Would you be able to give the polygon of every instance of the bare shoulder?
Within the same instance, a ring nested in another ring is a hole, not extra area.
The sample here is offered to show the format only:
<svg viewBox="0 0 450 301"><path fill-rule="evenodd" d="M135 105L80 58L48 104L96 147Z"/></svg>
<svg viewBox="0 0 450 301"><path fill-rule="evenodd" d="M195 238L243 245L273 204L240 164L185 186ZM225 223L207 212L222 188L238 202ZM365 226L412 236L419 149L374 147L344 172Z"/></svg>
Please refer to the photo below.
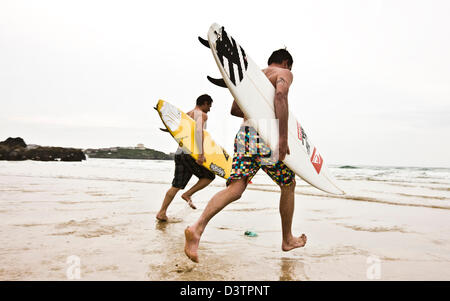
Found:
<svg viewBox="0 0 450 301"><path fill-rule="evenodd" d="M282 79L286 81L289 85L292 83L293 79L293 75L291 71L287 69L281 68L280 68L277 73L277 82L280 79Z"/></svg>
<svg viewBox="0 0 450 301"><path fill-rule="evenodd" d="M267 77L275 87L279 84L285 84L289 87L291 84L293 80L293 75L291 71L287 69L284 68L274 67L269 66L268 68L262 70Z"/></svg>
<svg viewBox="0 0 450 301"><path fill-rule="evenodd" d="M287 69L280 69L276 76L274 85L277 91L284 91L286 94L293 81L293 76L291 71Z"/></svg>

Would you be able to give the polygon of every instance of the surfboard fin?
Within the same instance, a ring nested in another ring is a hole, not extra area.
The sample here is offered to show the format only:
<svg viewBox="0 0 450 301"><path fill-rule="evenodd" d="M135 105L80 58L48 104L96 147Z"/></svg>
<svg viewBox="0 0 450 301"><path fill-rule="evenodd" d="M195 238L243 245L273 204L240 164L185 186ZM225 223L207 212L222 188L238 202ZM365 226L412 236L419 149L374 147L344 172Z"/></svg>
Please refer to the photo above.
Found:
<svg viewBox="0 0 450 301"><path fill-rule="evenodd" d="M165 132L169 132L169 130L167 129L160 128L161 131Z"/></svg>
<svg viewBox="0 0 450 301"><path fill-rule="evenodd" d="M211 76L207 76L207 78L211 83L220 87L227 88L227 87L223 78L218 78L220 79L209 77Z"/></svg>
<svg viewBox="0 0 450 301"><path fill-rule="evenodd" d="M210 48L210 46L208 40L201 38L203 37L198 36L198 40L199 40L201 44L208 48Z"/></svg>

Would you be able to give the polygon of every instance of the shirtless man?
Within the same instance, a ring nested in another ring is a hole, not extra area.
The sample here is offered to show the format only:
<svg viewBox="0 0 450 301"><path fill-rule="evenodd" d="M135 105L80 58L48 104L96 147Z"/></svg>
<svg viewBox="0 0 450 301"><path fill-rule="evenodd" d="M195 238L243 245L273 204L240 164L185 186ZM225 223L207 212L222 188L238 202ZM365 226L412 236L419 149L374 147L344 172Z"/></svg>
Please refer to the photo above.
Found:
<svg viewBox="0 0 450 301"><path fill-rule="evenodd" d="M278 152L278 162L265 161L270 150L259 136L255 129L249 126L243 113L234 101L232 106L231 114L245 119L236 136L232 170L225 189L214 195L207 205L199 219L191 226L185 228L185 253L193 262L198 262L198 256L197 252L201 236L208 222L214 216L230 203L239 199L253 176L261 168L279 185L281 192L279 209L281 217L282 231L282 250L287 251L304 246L308 238L303 234L299 237L293 236L291 230L294 208L295 184L295 175L282 161L289 152L287 135L288 131L288 91L293 79L291 71L293 60L288 51L283 48L273 52L268 61L268 67L263 71L276 89L274 101L275 115L279 122L279 139Z"/></svg>
<svg viewBox="0 0 450 301"><path fill-rule="evenodd" d="M192 202L191 198L194 193L206 187L214 180L215 176L216 175L201 165L206 161L203 152L203 130L206 126L206 122L208 118L207 113L209 112L212 105L212 99L209 95L205 94L198 97L195 108L186 114L196 121L196 140L195 142L199 150L199 156L197 160L193 159L190 154L187 154L179 147L175 155L175 173L172 185L167 192L163 201L160 211L157 213L156 218L160 221L167 221L168 219L166 212L170 204L179 190L184 189L193 174L199 178L198 182L181 196L188 204L192 209L196 209L195 205Z"/></svg>

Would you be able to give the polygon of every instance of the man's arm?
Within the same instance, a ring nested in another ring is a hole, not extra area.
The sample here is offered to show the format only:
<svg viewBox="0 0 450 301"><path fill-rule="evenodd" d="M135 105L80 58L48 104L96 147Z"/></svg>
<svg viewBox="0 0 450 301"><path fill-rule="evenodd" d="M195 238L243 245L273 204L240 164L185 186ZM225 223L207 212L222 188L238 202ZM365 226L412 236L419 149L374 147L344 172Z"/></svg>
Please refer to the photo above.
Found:
<svg viewBox="0 0 450 301"><path fill-rule="evenodd" d="M288 93L290 85L293 79L292 73L286 69L286 72L281 73L278 77L276 81L275 88L275 96L274 103L275 115L278 120L279 124L279 160L284 160L286 155L286 154L290 154L288 143L288 119L289 115L288 102Z"/></svg>
<svg viewBox="0 0 450 301"><path fill-rule="evenodd" d="M203 145L204 139L204 134L203 130L205 121L206 122L207 118L207 114L202 112L201 114L195 112L195 119L196 123L195 134L195 142L197 146L199 152L199 156L196 162L200 165L204 164L205 159L204 154L204 143Z"/></svg>
<svg viewBox="0 0 450 301"><path fill-rule="evenodd" d="M244 118L245 117L243 112L242 112L240 108L234 99L231 110L231 115L238 117Z"/></svg>

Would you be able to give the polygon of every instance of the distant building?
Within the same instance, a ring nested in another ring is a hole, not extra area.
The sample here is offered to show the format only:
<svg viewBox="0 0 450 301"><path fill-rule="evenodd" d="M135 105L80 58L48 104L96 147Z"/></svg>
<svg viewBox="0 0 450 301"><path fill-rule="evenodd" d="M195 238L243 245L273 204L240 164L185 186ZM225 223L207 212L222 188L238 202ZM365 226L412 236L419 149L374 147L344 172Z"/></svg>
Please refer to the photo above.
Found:
<svg viewBox="0 0 450 301"><path fill-rule="evenodd" d="M136 144L138 145L134 148L136 149L145 150L146 149L144 145L145 144Z"/></svg>
<svg viewBox="0 0 450 301"><path fill-rule="evenodd" d="M35 149L39 147L40 147L40 145L32 144L28 144L27 147L27 149Z"/></svg>

